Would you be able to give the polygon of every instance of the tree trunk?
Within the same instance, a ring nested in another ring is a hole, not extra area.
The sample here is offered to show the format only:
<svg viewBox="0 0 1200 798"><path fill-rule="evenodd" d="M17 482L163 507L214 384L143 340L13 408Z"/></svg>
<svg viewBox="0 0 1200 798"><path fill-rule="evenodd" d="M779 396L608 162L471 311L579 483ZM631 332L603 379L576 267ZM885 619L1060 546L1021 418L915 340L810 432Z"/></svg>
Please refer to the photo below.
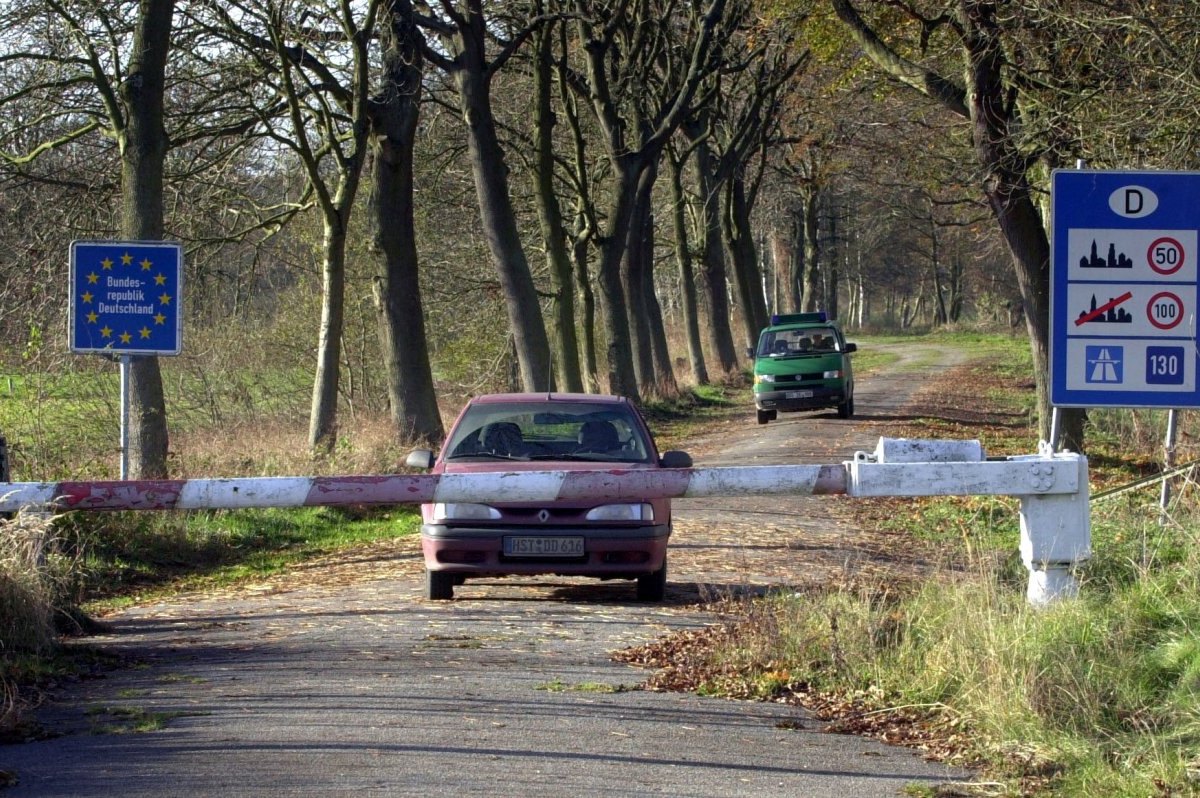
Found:
<svg viewBox="0 0 1200 798"><path fill-rule="evenodd" d="M539 218L554 295L553 324L552 330L558 390L580 393L583 389L576 325L572 276L573 266L567 244L567 235L554 184L554 146L553 137L555 118L552 107L552 88L554 27L546 25L535 35L535 104L534 123L536 140L535 191Z"/></svg>
<svg viewBox="0 0 1200 798"><path fill-rule="evenodd" d="M679 390L670 356L661 306L658 300L654 275L654 259L656 226L650 203L650 191L653 186L648 184L645 189L641 247L643 291L652 361L653 386L655 393L661 396L672 396Z"/></svg>
<svg viewBox="0 0 1200 798"><path fill-rule="evenodd" d="M122 235L131 240L161 240L164 234L163 197L163 171L168 142L164 124L165 76L171 38L174 0L143 0L127 72L120 88L120 95L127 116L121 140L122 182ZM168 427L161 373L157 357L134 356L130 371L129 476L134 479L159 479L167 477Z"/></svg>
<svg viewBox="0 0 1200 798"><path fill-rule="evenodd" d="M444 428L437 402L425 331L414 220L413 157L419 112L423 66L418 29L414 21L411 0L390 0L382 12L381 39L383 62L380 92L372 103L373 197L375 244L383 256L383 272L375 277L375 301L381 350L387 373L391 422L400 438L435 443L444 438Z"/></svg>
<svg viewBox="0 0 1200 798"><path fill-rule="evenodd" d="M739 175L734 175L726 184L723 192L722 229L725 245L734 269L738 300L743 309L743 322L746 347L753 348L757 341L759 333L767 324L767 313L749 215L750 209L746 200L744 179Z"/></svg>
<svg viewBox="0 0 1200 798"><path fill-rule="evenodd" d="M508 171L498 137L490 100L490 77L484 62L483 47L482 12L473 0L476 11L468 21L477 23L479 30L463 31L458 66L454 73L460 96L461 109L467 129L469 156L477 194L482 224L503 293L512 331L522 386L526 391L541 392L549 389L550 379L549 347L538 298L519 232L508 186Z"/></svg>
<svg viewBox="0 0 1200 798"><path fill-rule="evenodd" d="M695 148L698 188L701 201L701 214L704 236L702 270L702 283L710 313L708 332L710 352L716 357L718 366L724 375L737 370L737 354L729 319L730 314L725 257L720 228L720 199L714 176L714 160L707 144L701 141ZM689 136L697 135L689 129Z"/></svg>
<svg viewBox="0 0 1200 798"><path fill-rule="evenodd" d="M646 258L645 242L649 232L650 209L646 177L650 170L643 170L638 179L622 266L622 285L630 331L634 369L639 391L642 395L657 395L654 376L654 358L649 319L649 305L646 292L648 264Z"/></svg>
<svg viewBox="0 0 1200 798"><path fill-rule="evenodd" d="M813 312L819 310L820 294L818 193L815 186L806 186L803 192L804 254L804 264L801 295L801 312Z"/></svg>
<svg viewBox="0 0 1200 798"><path fill-rule="evenodd" d="M314 452L328 452L336 441L336 423L342 336L344 325L345 263L346 236L341 214L334 214L334 218L325 218L323 240L322 285L322 306L317 349L317 357L312 396L308 442Z"/></svg>
<svg viewBox="0 0 1200 798"><path fill-rule="evenodd" d="M789 274L789 312L799 312L803 306L804 287L806 276L807 250L806 220L804 210L807 206L807 202L800 208L794 209L790 214L790 228L794 234L793 255L790 263Z"/></svg>
<svg viewBox="0 0 1200 798"><path fill-rule="evenodd" d="M595 297L592 288L592 282L588 273L588 262L589 242L585 237L581 236L576 239L573 249L574 279L581 309L583 340L582 344L583 364L583 376L586 390L590 392L599 392L599 367L597 362L595 337L596 323Z"/></svg>
<svg viewBox="0 0 1200 798"><path fill-rule="evenodd" d="M612 159L616 180L601 254L598 282L602 299L602 310L607 347L609 392L639 400L638 385L634 364L630 320L626 308L621 269L628 246L640 169L634 162L636 156L627 154Z"/></svg>
<svg viewBox="0 0 1200 798"><path fill-rule="evenodd" d="M670 182L672 217L675 239L675 251L682 296L682 307L689 362L694 381L699 385L705 385L709 382L702 345L698 316L697 295L686 218L686 202L682 184L684 163L673 158L671 162Z"/></svg>
<svg viewBox="0 0 1200 798"><path fill-rule="evenodd" d="M1040 437L1049 441L1052 412L1049 371L1050 257L1048 236L1031 194L1026 172L1028 163L1016 149L1009 127L1012 106L1003 78L1004 58L994 3L963 0L961 7L966 33L963 40L968 59L968 104L976 153L984 172L984 191L1012 255L1026 311L1025 316L1033 355ZM1063 445L1075 451L1083 451L1083 410L1062 410Z"/></svg>

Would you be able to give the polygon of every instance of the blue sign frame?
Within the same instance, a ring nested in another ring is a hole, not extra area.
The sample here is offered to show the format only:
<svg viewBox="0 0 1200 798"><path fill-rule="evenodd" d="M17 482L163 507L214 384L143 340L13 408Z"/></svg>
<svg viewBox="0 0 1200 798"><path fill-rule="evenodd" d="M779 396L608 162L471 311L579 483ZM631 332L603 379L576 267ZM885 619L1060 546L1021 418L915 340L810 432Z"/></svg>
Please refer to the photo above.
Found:
<svg viewBox="0 0 1200 798"><path fill-rule="evenodd" d="M72 352L118 355L178 355L182 350L183 257L181 243L160 241L75 241L70 246L69 346Z"/></svg>
<svg viewBox="0 0 1200 798"><path fill-rule="evenodd" d="M1200 408L1200 359L1197 348L1198 264L1200 260L1200 172L1057 170L1052 175L1051 208L1051 401L1054 406Z"/></svg>

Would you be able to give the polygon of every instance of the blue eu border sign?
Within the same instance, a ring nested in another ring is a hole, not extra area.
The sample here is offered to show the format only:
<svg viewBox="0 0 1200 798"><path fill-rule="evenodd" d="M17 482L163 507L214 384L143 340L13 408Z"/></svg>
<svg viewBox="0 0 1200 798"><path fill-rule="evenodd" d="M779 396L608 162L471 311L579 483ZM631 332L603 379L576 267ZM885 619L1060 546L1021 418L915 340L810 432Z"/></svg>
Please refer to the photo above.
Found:
<svg viewBox="0 0 1200 798"><path fill-rule="evenodd" d="M75 241L70 250L69 342L71 351L79 353L102 353L114 355L179 355L182 347L182 246L177 243L154 241Z"/></svg>
<svg viewBox="0 0 1200 798"><path fill-rule="evenodd" d="M1200 222L1200 172L1058 170L1052 176L1051 397L1053 405L1065 407L1135 407L1200 408L1197 345L1198 230Z"/></svg>

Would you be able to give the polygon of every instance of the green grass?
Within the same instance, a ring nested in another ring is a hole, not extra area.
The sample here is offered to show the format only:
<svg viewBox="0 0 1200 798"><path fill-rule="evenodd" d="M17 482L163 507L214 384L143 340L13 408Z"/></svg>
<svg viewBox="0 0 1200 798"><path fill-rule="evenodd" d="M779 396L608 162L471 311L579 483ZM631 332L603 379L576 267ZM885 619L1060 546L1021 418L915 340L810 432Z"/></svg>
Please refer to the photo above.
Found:
<svg viewBox="0 0 1200 798"><path fill-rule="evenodd" d="M1092 505L1093 559L1080 569L1081 598L1040 610L1028 607L1023 593L1028 574L1018 558L1017 502L1005 497L926 498L855 503L862 520L907 536L945 566L932 580L913 582L860 579L831 589L781 594L746 606L744 618L706 654L704 693L764 699L794 692L815 706L844 705L857 719L899 724L915 718L937 737L957 740L948 749L984 768L978 781L992 783L988 795L1170 796L1200 794L1200 509L1189 492L1173 507L1167 523L1160 523L1157 483ZM975 410L986 407L994 418L956 427L941 419L912 422L911 431L971 430L986 438L989 451L1028 451L1028 430L1003 419L1027 402L1028 354L1008 341L952 336L983 359L967 376L956 374L956 386ZM1121 484L1158 468L1154 443L1164 420L1143 411L1104 411L1091 413L1091 484Z"/></svg>
<svg viewBox="0 0 1200 798"><path fill-rule="evenodd" d="M67 546L80 548L85 554L79 593L91 610L102 610L187 589L205 589L244 583L284 572L297 563L374 542L417 534L420 521L416 508L400 508L363 515L336 508L314 507L310 508L170 513L78 514L63 523L62 534Z"/></svg>

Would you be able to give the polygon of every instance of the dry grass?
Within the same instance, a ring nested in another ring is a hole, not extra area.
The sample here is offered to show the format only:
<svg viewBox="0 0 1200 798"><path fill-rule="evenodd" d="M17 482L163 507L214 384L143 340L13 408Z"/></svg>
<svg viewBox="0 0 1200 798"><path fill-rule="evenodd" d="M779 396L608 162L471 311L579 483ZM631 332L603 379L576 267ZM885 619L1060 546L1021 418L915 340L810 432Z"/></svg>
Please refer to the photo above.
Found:
<svg viewBox="0 0 1200 798"><path fill-rule="evenodd" d="M303 426L284 421L263 419L227 424L220 428L173 435L171 441L172 475L178 478L395 473L402 468L405 457L418 443L400 439L386 417L359 418L342 423L336 444L328 455L313 459L307 443L307 431Z"/></svg>
<svg viewBox="0 0 1200 798"><path fill-rule="evenodd" d="M21 706L16 685L21 669L20 663L32 657L44 656L56 646L56 634L54 624L55 600L61 587L52 550L54 537L51 517L22 513L12 519L0 520L0 738L18 723Z"/></svg>

